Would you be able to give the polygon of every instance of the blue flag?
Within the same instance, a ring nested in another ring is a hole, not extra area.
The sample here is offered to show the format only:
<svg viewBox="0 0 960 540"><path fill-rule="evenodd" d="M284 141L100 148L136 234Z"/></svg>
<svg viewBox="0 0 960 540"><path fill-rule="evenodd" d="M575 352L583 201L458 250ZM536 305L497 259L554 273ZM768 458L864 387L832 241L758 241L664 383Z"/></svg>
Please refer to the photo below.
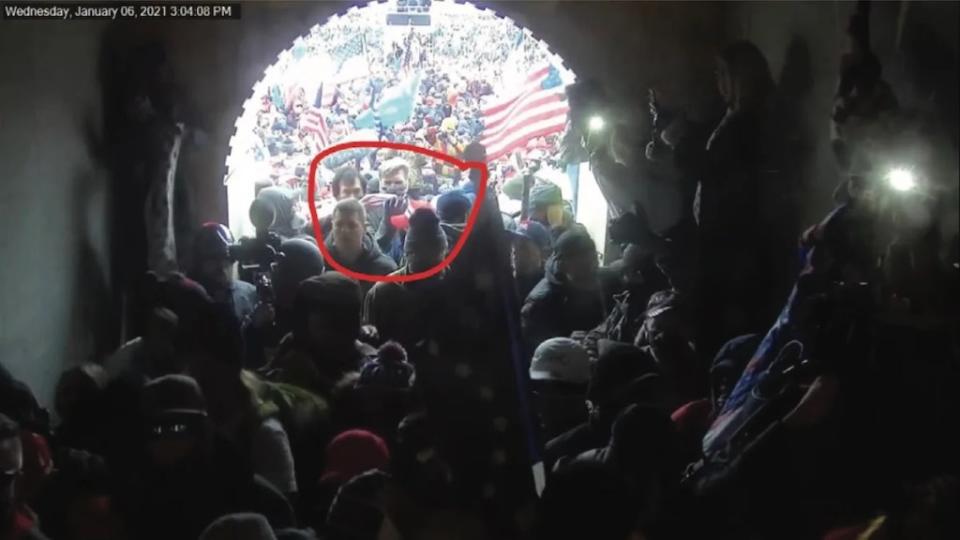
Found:
<svg viewBox="0 0 960 540"><path fill-rule="evenodd" d="M384 90L380 99L372 108L361 113L353 122L356 129L376 128L380 125L387 129L408 120L413 112L418 92L421 77L419 73L415 73L411 77L397 85Z"/></svg>

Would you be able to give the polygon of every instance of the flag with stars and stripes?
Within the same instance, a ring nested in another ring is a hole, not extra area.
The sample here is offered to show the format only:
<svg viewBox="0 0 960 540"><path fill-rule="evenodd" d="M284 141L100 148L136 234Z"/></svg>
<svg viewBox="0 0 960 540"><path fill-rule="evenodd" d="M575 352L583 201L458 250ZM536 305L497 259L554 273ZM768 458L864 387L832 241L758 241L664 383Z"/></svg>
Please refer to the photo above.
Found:
<svg viewBox="0 0 960 540"><path fill-rule="evenodd" d="M486 148L488 161L494 160L524 146L533 139L563 132L569 110L559 72L555 67L547 65L536 68L527 76L523 86L504 99L483 109L484 129L481 136L481 142Z"/></svg>

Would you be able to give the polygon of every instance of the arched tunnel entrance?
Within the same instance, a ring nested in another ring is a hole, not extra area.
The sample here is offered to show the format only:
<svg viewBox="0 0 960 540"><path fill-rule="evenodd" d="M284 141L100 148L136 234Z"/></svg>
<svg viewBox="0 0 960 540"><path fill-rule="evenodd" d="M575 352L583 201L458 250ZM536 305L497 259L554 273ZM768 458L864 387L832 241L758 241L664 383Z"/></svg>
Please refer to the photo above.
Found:
<svg viewBox="0 0 960 540"><path fill-rule="evenodd" d="M479 142L486 145L492 185L499 189L533 163L539 164L538 178L557 184L576 216L602 245L605 234L606 204L586 166L559 164L560 146L568 109L563 87L575 81L575 75L546 44L508 18L465 2L374 2L334 16L298 38L265 71L244 104L231 141L224 180L228 194L229 226L238 237L255 233L247 212L259 188L276 185L290 190L296 201L296 222L308 224L307 175L311 159L325 147L350 140L387 140L417 145L458 157L468 143ZM328 185L339 166L354 164L368 180L376 180L374 155L344 154L325 159L318 172L319 197L314 202L322 214L332 206L333 198ZM430 183L433 196L456 183L442 163L416 163L415 177ZM499 198L503 211L518 213L521 200L504 195Z"/></svg>

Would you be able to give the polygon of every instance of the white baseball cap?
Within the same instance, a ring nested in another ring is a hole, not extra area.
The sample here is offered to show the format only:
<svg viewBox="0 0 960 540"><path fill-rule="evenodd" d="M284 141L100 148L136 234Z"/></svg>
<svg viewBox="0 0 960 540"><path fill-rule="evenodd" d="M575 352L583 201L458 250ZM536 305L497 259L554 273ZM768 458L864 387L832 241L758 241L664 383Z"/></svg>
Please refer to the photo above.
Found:
<svg viewBox="0 0 960 540"><path fill-rule="evenodd" d="M549 339L540 344L534 353L529 372L531 380L546 380L576 384L587 384L590 379L590 359L585 349L575 340L563 337Z"/></svg>

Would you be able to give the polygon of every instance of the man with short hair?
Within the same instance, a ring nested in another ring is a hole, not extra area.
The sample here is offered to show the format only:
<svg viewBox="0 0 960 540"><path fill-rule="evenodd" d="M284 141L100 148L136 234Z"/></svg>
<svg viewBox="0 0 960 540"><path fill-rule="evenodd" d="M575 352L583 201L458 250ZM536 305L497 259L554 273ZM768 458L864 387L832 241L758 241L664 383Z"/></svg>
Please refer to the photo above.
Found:
<svg viewBox="0 0 960 540"><path fill-rule="evenodd" d="M355 168L348 165L337 170L331 182L330 187L335 199L339 201L350 198L359 200L365 195L365 185Z"/></svg>
<svg viewBox="0 0 960 540"><path fill-rule="evenodd" d="M405 214L409 204L407 193L409 186L410 167L406 160L396 156L384 162L379 167L380 192L394 196L385 200L381 208L368 208L368 227L381 251L392 257L398 264L402 257L405 231L399 230L391 218Z"/></svg>
<svg viewBox="0 0 960 540"><path fill-rule="evenodd" d="M354 272L376 275L386 275L398 269L396 263L389 257L383 254L377 245L365 230L366 212L363 206L355 199L350 198L339 201L332 212L332 232L327 240L331 258ZM360 284L363 295L372 287L372 281L361 281Z"/></svg>

